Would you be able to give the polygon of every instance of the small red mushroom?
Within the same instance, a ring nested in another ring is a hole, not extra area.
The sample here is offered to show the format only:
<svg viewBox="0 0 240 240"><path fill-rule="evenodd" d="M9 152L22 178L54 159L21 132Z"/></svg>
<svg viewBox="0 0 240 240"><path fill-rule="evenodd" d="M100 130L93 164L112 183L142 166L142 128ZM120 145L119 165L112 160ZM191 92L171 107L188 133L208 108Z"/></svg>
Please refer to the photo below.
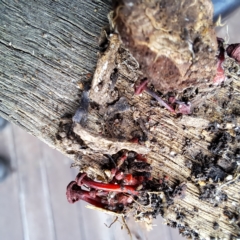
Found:
<svg viewBox="0 0 240 240"><path fill-rule="evenodd" d="M124 182L124 184L129 185L137 185L138 184L139 186L139 181L135 176L134 178L132 174L126 174L123 180Z"/></svg>
<svg viewBox="0 0 240 240"><path fill-rule="evenodd" d="M178 104L178 111L177 109L176 113L180 113L186 115L191 114L191 104L190 102L186 103L178 100L174 97L172 95L168 100L170 104L174 104L174 103Z"/></svg>
<svg viewBox="0 0 240 240"><path fill-rule="evenodd" d="M120 203L124 205L125 205L129 204L133 202L133 197L132 196L128 196L120 193L120 194L117 195L117 199L118 203Z"/></svg>
<svg viewBox="0 0 240 240"><path fill-rule="evenodd" d="M120 157L119 158L117 161L117 169L119 169L127 158L127 153L126 152Z"/></svg>
<svg viewBox="0 0 240 240"><path fill-rule="evenodd" d="M179 101L175 101L178 105L178 109L177 113L180 113L186 115L191 114L191 104L190 102L186 103Z"/></svg>
<svg viewBox="0 0 240 240"><path fill-rule="evenodd" d="M130 138L129 142L139 144L139 139L137 137L135 137L131 139Z"/></svg>
<svg viewBox="0 0 240 240"><path fill-rule="evenodd" d="M77 184L75 181L71 181L67 187L66 196L67 194L67 199L69 203L75 203L76 201L83 200L95 206L100 208L104 208L105 206L106 205L102 204L101 199L100 197L91 195L91 193L87 191L82 190Z"/></svg>
<svg viewBox="0 0 240 240"><path fill-rule="evenodd" d="M122 192L131 194L136 195L138 195L138 193L133 186L120 186L122 185L107 183L109 184L104 183L96 182L87 177L86 178L86 173L79 173L76 178L76 183L77 181L78 186L86 185L87 186L94 189L107 191L118 192Z"/></svg>
<svg viewBox="0 0 240 240"><path fill-rule="evenodd" d="M115 179L119 181L123 179L124 179L124 173L121 171L117 171L114 177L115 177Z"/></svg>
<svg viewBox="0 0 240 240"><path fill-rule="evenodd" d="M147 87L148 81L146 78L140 85L136 87L135 92L136 95L138 95L142 93Z"/></svg>
<svg viewBox="0 0 240 240"><path fill-rule="evenodd" d="M134 176L131 174L126 174L124 178L124 184L129 185L133 185L137 186L141 185L144 181L145 179L146 181L146 177L142 176Z"/></svg>
<svg viewBox="0 0 240 240"><path fill-rule="evenodd" d="M237 44L231 44L227 47L226 51L229 57L233 58L234 59L239 63L240 63L240 43L235 43Z"/></svg>
<svg viewBox="0 0 240 240"><path fill-rule="evenodd" d="M112 169L111 172L113 176L112 180L108 183L97 182L88 177L86 173L79 173L76 177L75 181L70 182L67 187L66 195L69 203L73 203L79 200L83 200L97 207L110 210L111 211L122 211L125 206L132 203L134 199L139 195L141 187L143 186L143 182L151 179L143 173L139 173L135 176L129 173L129 171L121 167L124 162L127 158L127 152L125 152L119 156L117 160L116 168ZM145 162L147 160L140 154L135 157L137 161L143 158ZM86 187L90 190L83 190L83 187Z"/></svg>

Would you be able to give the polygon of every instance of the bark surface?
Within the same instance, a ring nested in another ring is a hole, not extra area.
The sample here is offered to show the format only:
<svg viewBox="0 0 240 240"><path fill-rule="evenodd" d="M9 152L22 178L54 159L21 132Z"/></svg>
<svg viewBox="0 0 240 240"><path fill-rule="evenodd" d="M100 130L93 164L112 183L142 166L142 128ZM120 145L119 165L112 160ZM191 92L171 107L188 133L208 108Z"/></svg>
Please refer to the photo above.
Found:
<svg viewBox="0 0 240 240"><path fill-rule="evenodd" d="M102 27L106 26L108 22L107 17L111 5L110 1L80 1L76 0L72 1L3 1L0 2L0 20L1 24L0 29L0 112L1 116L15 123L53 147L55 144L55 137L58 127L60 118L67 113L73 113L79 104L79 95L82 82L90 79L95 69L99 50L98 41Z"/></svg>

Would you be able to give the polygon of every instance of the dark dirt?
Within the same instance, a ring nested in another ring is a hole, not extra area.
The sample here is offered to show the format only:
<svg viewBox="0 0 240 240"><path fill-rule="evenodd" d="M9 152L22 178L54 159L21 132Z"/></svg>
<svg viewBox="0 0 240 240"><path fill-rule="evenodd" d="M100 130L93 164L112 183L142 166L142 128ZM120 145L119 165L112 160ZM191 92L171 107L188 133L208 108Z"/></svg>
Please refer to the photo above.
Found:
<svg viewBox="0 0 240 240"><path fill-rule="evenodd" d="M213 204L214 207L216 207L221 203L228 200L228 198L227 194L224 193L220 191L220 193L217 188L214 184L207 184L207 185L201 188L201 192L202 191L199 197L201 200L206 201L212 204Z"/></svg>
<svg viewBox="0 0 240 240"><path fill-rule="evenodd" d="M187 238L188 239L199 240L200 238L199 239L199 234L195 231L191 229L187 226L183 225L180 223L178 223L174 221L168 221L167 225L173 228L178 228L180 235Z"/></svg>
<svg viewBox="0 0 240 240"><path fill-rule="evenodd" d="M213 228L214 230L218 230L219 228L219 224L216 222L213 223Z"/></svg>
<svg viewBox="0 0 240 240"><path fill-rule="evenodd" d="M191 173L198 186L198 182L204 182L203 186L199 185L201 193L199 197L201 200L206 201L216 206L223 202L228 200L228 196L223 192L218 190L218 187L221 182L225 182L226 176L234 176L238 168L237 167L239 163L239 150L236 138L233 134L233 136L225 129L217 127L222 126L227 124L227 121L223 121L220 123L215 122L208 125L207 131L211 132L214 135L208 147L209 151L208 156L200 152L194 157L194 162L190 162L186 163L191 169Z"/></svg>

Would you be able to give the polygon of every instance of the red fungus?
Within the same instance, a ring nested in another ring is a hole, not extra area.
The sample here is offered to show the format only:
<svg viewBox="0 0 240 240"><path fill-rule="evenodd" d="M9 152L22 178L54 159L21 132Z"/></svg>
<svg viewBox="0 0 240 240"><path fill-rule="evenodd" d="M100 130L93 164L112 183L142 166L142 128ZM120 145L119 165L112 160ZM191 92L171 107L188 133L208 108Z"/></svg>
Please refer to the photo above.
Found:
<svg viewBox="0 0 240 240"><path fill-rule="evenodd" d="M127 158L127 153L126 151L121 155L117 158L117 164L116 168L111 170L113 177L112 181L109 183L96 182L89 178L86 173L79 173L76 177L75 181L70 182L67 188L67 199L71 204L79 200L83 200L97 207L110 210L111 211L118 211L128 204L132 203L134 199L139 193L139 190L143 187L143 182L151 179L144 175L146 174L134 176L128 173L130 171L121 169L122 164ZM142 159L147 160L141 155L136 154L136 159ZM82 189L82 185L83 187L87 187L90 189L87 191Z"/></svg>
<svg viewBox="0 0 240 240"><path fill-rule="evenodd" d="M66 196L67 194L67 199L69 203L75 203L76 201L83 200L95 206L100 208L104 208L106 206L101 202L101 198L97 196L93 196L90 192L82 190L77 184L75 181L71 181L67 187Z"/></svg>
<svg viewBox="0 0 240 240"><path fill-rule="evenodd" d="M146 92L160 103L160 105L164 106L164 107L170 111L170 112L175 113L175 110L170 106L162 100L163 99L159 97L156 93L152 91L148 88L145 89Z"/></svg>
<svg viewBox="0 0 240 240"><path fill-rule="evenodd" d="M219 59L217 65L217 71L216 75L213 80L214 84L215 84L217 85L222 83L225 79L224 69L223 69L222 65L223 61Z"/></svg>
<svg viewBox="0 0 240 240"><path fill-rule="evenodd" d="M226 51L229 57L233 58L234 59L239 63L240 63L240 43L236 43L238 44L231 44L227 47Z"/></svg>
<svg viewBox="0 0 240 240"><path fill-rule="evenodd" d="M124 177L124 173L122 171L118 171L115 175L115 179L119 181L120 179L121 181Z"/></svg>
<svg viewBox="0 0 240 240"><path fill-rule="evenodd" d="M124 184L129 185L135 185L135 186L139 185L144 181L144 177L140 176L136 177L138 176L135 177L131 174L126 174L123 180L124 180Z"/></svg>
<svg viewBox="0 0 240 240"><path fill-rule="evenodd" d="M123 192L135 195L138 195L138 193L133 186L121 186L117 184L113 184L109 183L108 184L104 183L96 182L87 177L85 173L79 173L76 178L76 183L77 181L78 186L86 185L91 188L99 190L109 191L116 192Z"/></svg>
<svg viewBox="0 0 240 240"><path fill-rule="evenodd" d="M110 193L107 191L103 191L91 190L90 192L89 190L89 194L92 198L96 198L96 196L101 197L105 197Z"/></svg>
<svg viewBox="0 0 240 240"><path fill-rule="evenodd" d="M131 174L126 174L124 178L124 184L129 185L137 185L139 182L137 178L133 177L133 175Z"/></svg>
<svg viewBox="0 0 240 240"><path fill-rule="evenodd" d="M117 169L118 169L122 166L123 162L127 159L127 155L126 152L117 160Z"/></svg>
<svg viewBox="0 0 240 240"><path fill-rule="evenodd" d="M178 101L174 96L170 96L168 100L169 103L172 104L177 103L178 105L178 109L177 113L180 113L186 115L191 114L191 104L190 102L186 103L182 102L183 101Z"/></svg>
<svg viewBox="0 0 240 240"><path fill-rule="evenodd" d="M139 143L139 139L136 137L135 137L131 139L130 140L129 142L133 143L137 143L138 144Z"/></svg>
<svg viewBox="0 0 240 240"><path fill-rule="evenodd" d="M179 106L178 109L177 113L180 113L186 115L191 114L191 104L190 102L186 104L186 103L179 101L175 101L178 105Z"/></svg>
<svg viewBox="0 0 240 240"><path fill-rule="evenodd" d="M218 39L219 51L219 55L217 56L218 60L217 65L217 71L216 75L213 80L213 83L217 85L222 83L225 79L224 69L223 68L222 63L224 62L225 58L224 53L225 51L223 45L223 41L225 40L218 38L217 41Z"/></svg>
<svg viewBox="0 0 240 240"><path fill-rule="evenodd" d="M147 87L148 81L146 78L145 81L144 79L140 85L136 87L135 92L136 95L138 95L142 93Z"/></svg>
<svg viewBox="0 0 240 240"><path fill-rule="evenodd" d="M146 78L137 88L136 86L135 93L137 95L141 94L144 90L151 96L155 99L163 106L170 111L170 112L175 113L174 109L171 107L166 103L154 92L147 87L148 80Z"/></svg>
<svg viewBox="0 0 240 240"><path fill-rule="evenodd" d="M117 195L117 199L118 203L120 203L124 205L126 205L133 202L133 197L132 196L128 196L120 193L120 194Z"/></svg>
<svg viewBox="0 0 240 240"><path fill-rule="evenodd" d="M189 114L191 114L191 105L190 103L186 104L187 103L181 102L176 100L175 97L170 97L169 100L170 104L177 103L179 106L179 108L177 112L173 109L170 105L163 101L163 99L161 98L154 92L147 87L148 80L146 78L140 85L136 87L135 92L136 95L141 94L144 90L151 96L159 102L161 106L163 106L171 112L174 113Z"/></svg>
<svg viewBox="0 0 240 240"><path fill-rule="evenodd" d="M147 162L147 158L146 158L141 154L137 154L135 158L136 158L136 160L140 161Z"/></svg>

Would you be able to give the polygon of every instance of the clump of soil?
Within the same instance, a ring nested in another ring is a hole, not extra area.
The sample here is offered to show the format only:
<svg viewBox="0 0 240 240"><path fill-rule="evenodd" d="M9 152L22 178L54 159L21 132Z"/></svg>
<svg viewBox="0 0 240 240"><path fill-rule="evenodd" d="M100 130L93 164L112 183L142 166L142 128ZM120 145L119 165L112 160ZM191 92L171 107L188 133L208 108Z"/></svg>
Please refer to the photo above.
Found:
<svg viewBox="0 0 240 240"><path fill-rule="evenodd" d="M140 65L141 70L154 86L156 90L164 93L171 92L181 92L185 89L194 86L194 89L206 83L209 85L216 72L216 64L215 53L217 50L217 41L214 28L212 21L213 10L211 1L207 0L195 1L188 0L184 1L165 0L157 1L135 1L131 3L127 0L120 0L115 9L115 14L113 18L113 24L116 28L124 45L131 53Z"/></svg>
<svg viewBox="0 0 240 240"><path fill-rule="evenodd" d="M199 152L194 158L194 162L188 163L188 165L191 169L191 174L196 182L200 187L200 194L199 198L212 204L217 207L221 202L228 200L228 196L221 189L221 185L225 184L233 179L236 174L238 174L239 158L240 150L238 145L239 141L237 135L238 137L238 128L232 123L237 121L233 116L226 115L222 120L222 122L214 122L210 123L206 130L212 135L212 139L210 143L208 148L209 152L207 154L203 154L203 152Z"/></svg>
<svg viewBox="0 0 240 240"><path fill-rule="evenodd" d="M230 210L226 207L225 207L223 211L223 215L228 219L229 223L233 224L234 226L238 231L239 233L240 229L240 208L235 208L235 211L234 212ZM238 234L238 237L240 237L240 234Z"/></svg>
<svg viewBox="0 0 240 240"><path fill-rule="evenodd" d="M178 223L174 221L169 220L167 224L169 226L173 228L178 228L180 235L182 235L182 236L187 238L188 239L199 240L200 238L198 233L192 229L187 226L180 223Z"/></svg>
<svg viewBox="0 0 240 240"><path fill-rule="evenodd" d="M205 155L201 152L196 155L194 160L195 160L191 165L191 175L195 177L196 180L205 181L211 179L215 182L222 181L223 181L226 176L226 174L221 168L216 165L215 166L216 158L213 157L215 156L211 156Z"/></svg>
<svg viewBox="0 0 240 240"><path fill-rule="evenodd" d="M213 184L208 184L201 189L201 193L199 198L202 200L206 201L212 204L216 207L217 207L221 202L229 200L227 194L223 193L223 192L218 190L217 186Z"/></svg>

